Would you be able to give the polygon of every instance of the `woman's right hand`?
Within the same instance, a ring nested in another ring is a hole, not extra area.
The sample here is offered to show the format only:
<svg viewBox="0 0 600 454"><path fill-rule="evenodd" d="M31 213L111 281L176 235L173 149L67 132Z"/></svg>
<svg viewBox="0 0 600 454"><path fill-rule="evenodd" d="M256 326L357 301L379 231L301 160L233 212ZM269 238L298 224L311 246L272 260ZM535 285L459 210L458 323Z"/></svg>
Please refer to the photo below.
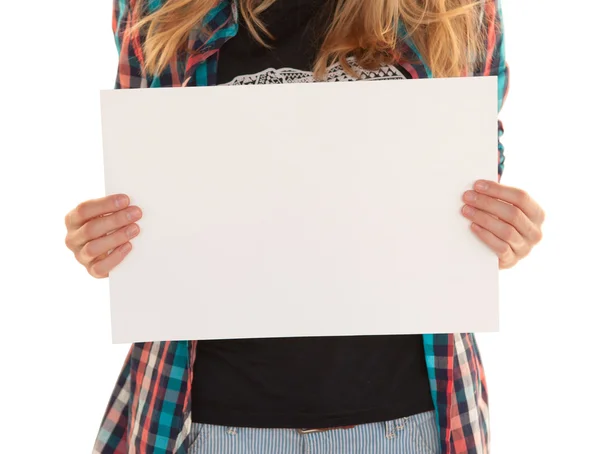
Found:
<svg viewBox="0 0 600 454"><path fill-rule="evenodd" d="M129 206L130 198L122 193L101 198L85 201L69 212L64 219L67 230L65 241L66 246L74 253L75 257L87 270L90 275L98 279L108 277L110 271L118 265L131 250L132 246L129 241L139 234L139 226L134 223L141 218L142 213L139 207Z"/></svg>

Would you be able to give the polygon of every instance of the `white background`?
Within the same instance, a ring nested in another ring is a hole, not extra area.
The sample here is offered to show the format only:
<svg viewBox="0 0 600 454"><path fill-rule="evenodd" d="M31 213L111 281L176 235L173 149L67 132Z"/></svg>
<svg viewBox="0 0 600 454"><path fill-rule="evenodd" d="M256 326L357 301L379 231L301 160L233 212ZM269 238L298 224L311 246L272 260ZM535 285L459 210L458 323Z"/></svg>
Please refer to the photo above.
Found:
<svg viewBox="0 0 600 454"><path fill-rule="evenodd" d="M116 54L111 32L111 2L66 0L58 3L35 0L3 4L2 46L0 80L0 186L1 216L0 331L2 351L0 376L2 453L89 453L103 413L128 347L110 344L108 282L91 279L64 246L64 215L80 201L104 195L100 133L99 89L112 88L116 67ZM503 183L526 188L547 210L544 241L527 260L501 276L501 333L478 335L491 395L493 453L599 453L596 429L599 423L598 358L596 306L600 303L597 281L600 270L597 213L600 192L595 181L600 163L598 73L597 3L591 0L576 3L554 0L504 0L508 60L512 70L511 91L501 118L505 122L506 171Z"/></svg>

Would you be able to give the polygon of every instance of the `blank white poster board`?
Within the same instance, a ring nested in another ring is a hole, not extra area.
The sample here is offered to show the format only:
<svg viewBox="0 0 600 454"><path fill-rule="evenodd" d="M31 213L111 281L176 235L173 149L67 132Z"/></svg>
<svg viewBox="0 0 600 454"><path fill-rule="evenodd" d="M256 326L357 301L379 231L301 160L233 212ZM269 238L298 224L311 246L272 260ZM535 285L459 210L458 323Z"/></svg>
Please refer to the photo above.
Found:
<svg viewBox="0 0 600 454"><path fill-rule="evenodd" d="M167 340L398 334L496 331L498 327L498 258L469 230L469 222L461 216L462 194L478 179L497 179L497 81L495 77L274 85L167 88L103 91L101 95L106 194L125 193L144 212L132 252L109 275L113 343Z"/></svg>

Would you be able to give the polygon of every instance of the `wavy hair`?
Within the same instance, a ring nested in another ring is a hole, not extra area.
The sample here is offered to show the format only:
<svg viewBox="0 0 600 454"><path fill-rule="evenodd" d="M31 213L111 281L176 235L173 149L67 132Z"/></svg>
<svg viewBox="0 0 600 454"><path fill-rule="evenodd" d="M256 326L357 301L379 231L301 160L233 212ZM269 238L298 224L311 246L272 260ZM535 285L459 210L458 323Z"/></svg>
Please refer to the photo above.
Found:
<svg viewBox="0 0 600 454"><path fill-rule="evenodd" d="M330 2L331 13L313 69L318 78L324 77L330 64L340 63L347 71L351 71L347 58L354 57L360 66L370 69L397 61L403 57L399 44L407 38L411 39L431 71L433 77L452 77L464 75L474 70L484 53L485 31L482 26L485 7L485 0L324 0ZM190 33L217 4L219 0L168 0L154 12L143 11L145 2L138 0L136 5L138 21L128 30L132 33L143 33L144 71L155 74L162 72L179 52L186 52ZM255 40L268 48L267 39L274 39L261 19L261 14L278 0L238 0L240 12ZM400 37L400 24L405 33Z"/></svg>

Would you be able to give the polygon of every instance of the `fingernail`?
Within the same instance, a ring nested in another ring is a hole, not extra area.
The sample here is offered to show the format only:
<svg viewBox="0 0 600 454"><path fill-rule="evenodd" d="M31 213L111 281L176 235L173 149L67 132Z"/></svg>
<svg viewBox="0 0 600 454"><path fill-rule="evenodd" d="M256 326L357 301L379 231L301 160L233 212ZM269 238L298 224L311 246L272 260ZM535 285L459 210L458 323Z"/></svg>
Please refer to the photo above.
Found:
<svg viewBox="0 0 600 454"><path fill-rule="evenodd" d="M141 216L141 212L138 208L130 210L127 213L127 219L130 221L136 220L140 218Z"/></svg>
<svg viewBox="0 0 600 454"><path fill-rule="evenodd" d="M475 188L482 191L485 191L489 189L489 184L483 181L479 181L475 184Z"/></svg>
<svg viewBox="0 0 600 454"><path fill-rule="evenodd" d="M123 247L123 249L122 249L124 253L128 253L131 249L132 247L131 243L126 243Z"/></svg>
<svg viewBox="0 0 600 454"><path fill-rule="evenodd" d="M139 227L135 224L134 224L130 226L129 226L126 231L127 236L130 238L134 237L139 231Z"/></svg>
<svg viewBox="0 0 600 454"><path fill-rule="evenodd" d="M467 191L465 194L465 200L472 202L474 202L475 201L477 197L475 192L471 191Z"/></svg>
<svg viewBox="0 0 600 454"><path fill-rule="evenodd" d="M467 217L471 217L475 214L475 210L472 208L468 206L464 206L463 208L463 212Z"/></svg>
<svg viewBox="0 0 600 454"><path fill-rule="evenodd" d="M115 204L117 208L121 208L127 205L128 199L126 196L120 196L116 199Z"/></svg>

